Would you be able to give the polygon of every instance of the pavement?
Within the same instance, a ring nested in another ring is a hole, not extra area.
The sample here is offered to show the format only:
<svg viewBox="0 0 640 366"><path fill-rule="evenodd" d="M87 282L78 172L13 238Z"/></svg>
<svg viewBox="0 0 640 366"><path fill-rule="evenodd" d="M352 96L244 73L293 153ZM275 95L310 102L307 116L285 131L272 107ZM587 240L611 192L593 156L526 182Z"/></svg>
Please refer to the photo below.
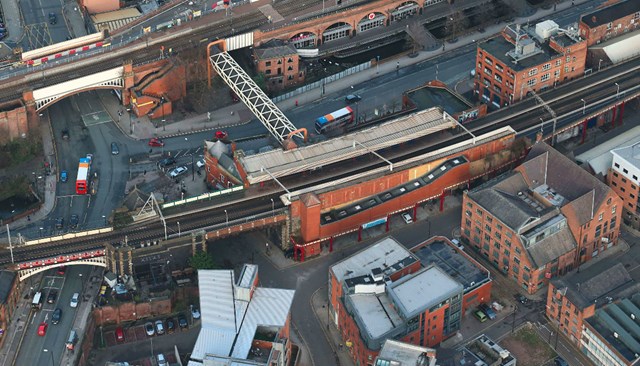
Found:
<svg viewBox="0 0 640 366"><path fill-rule="evenodd" d="M8 41L16 44L22 39L24 26L23 25L22 18L18 0L0 0L0 6L1 4L6 30L7 28L7 37L3 41Z"/></svg>

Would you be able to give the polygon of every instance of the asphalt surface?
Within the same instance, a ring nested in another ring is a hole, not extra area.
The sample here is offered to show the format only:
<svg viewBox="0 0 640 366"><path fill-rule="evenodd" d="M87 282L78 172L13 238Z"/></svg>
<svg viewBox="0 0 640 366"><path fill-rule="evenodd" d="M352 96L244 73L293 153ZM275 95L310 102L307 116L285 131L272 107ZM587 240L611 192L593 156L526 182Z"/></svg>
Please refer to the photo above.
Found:
<svg viewBox="0 0 640 366"><path fill-rule="evenodd" d="M67 340L78 309L70 307L70 300L74 292L82 293L81 289L84 276L85 281L92 270L90 266L68 266L65 276L56 275L56 269L48 270L39 286L34 286L34 291L41 290L44 298L41 310L34 312L29 320L24 338L16 361L16 365L50 365L52 355L55 364L59 364L62 354L66 351L65 344ZM59 324L51 324L52 312L59 307L62 311L62 316ZM41 322L49 323L45 337L37 335L37 329ZM54 304L47 304L46 299L50 290L59 292Z"/></svg>

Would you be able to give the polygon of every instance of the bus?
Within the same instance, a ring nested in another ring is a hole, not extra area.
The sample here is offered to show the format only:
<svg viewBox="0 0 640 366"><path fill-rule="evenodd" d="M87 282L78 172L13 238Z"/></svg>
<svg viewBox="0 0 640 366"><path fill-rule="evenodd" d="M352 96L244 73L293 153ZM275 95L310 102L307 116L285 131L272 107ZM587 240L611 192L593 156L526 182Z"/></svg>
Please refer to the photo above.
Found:
<svg viewBox="0 0 640 366"><path fill-rule="evenodd" d="M86 157L79 160L79 164L77 177L76 184L76 193L80 195L84 195L88 193L88 183L90 175L90 171L92 160L92 155L88 153Z"/></svg>
<svg viewBox="0 0 640 366"><path fill-rule="evenodd" d="M42 292L36 292L36 293L33 298L32 303L31 305L33 309L40 309L40 308L42 304Z"/></svg>
<svg viewBox="0 0 640 366"><path fill-rule="evenodd" d="M315 124L315 129L318 134L322 134L328 130L339 128L344 126L349 123L353 122L354 118L354 114L351 107L346 107L326 115L322 117L317 118Z"/></svg>

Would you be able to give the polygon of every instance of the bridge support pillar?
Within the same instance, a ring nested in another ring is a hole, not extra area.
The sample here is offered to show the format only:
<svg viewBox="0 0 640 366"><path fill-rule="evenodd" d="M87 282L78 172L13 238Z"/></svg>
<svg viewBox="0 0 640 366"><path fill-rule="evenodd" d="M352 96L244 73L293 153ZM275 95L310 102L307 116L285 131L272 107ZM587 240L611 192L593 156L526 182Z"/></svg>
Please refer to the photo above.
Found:
<svg viewBox="0 0 640 366"><path fill-rule="evenodd" d="M388 232L389 230L390 215L387 214L386 218L385 227L385 232Z"/></svg>
<svg viewBox="0 0 640 366"><path fill-rule="evenodd" d="M439 211L442 212L444 208L445 192L444 190L443 190L440 197L440 202Z"/></svg>
<svg viewBox="0 0 640 366"><path fill-rule="evenodd" d="M616 115L618 107L618 105L614 105L613 109L612 107L612 112L611 127L614 128L615 126Z"/></svg>
<svg viewBox="0 0 640 366"><path fill-rule="evenodd" d="M334 239L332 235L329 239L329 251L330 253L333 252L333 245Z"/></svg>
<svg viewBox="0 0 640 366"><path fill-rule="evenodd" d="M417 215L418 203L415 203L413 209L413 213L412 218L414 222L417 220Z"/></svg>
<svg viewBox="0 0 640 366"><path fill-rule="evenodd" d="M118 273L122 276L125 272L124 263L124 254L122 251L118 251L119 261L119 269Z"/></svg>
<svg viewBox="0 0 640 366"><path fill-rule="evenodd" d="M623 116L624 112L625 102L624 101L620 104L620 108L618 124L620 126L622 126L623 122Z"/></svg>
<svg viewBox="0 0 640 366"><path fill-rule="evenodd" d="M133 258L132 251L130 248L128 251L128 275L133 275Z"/></svg>
<svg viewBox="0 0 640 366"><path fill-rule="evenodd" d="M588 121L586 118L582 124L582 135L580 144L583 144L586 138L587 133L587 129Z"/></svg>
<svg viewBox="0 0 640 366"><path fill-rule="evenodd" d="M360 225L358 229L358 237L357 241L359 242L362 241L362 234L363 228L362 230L362 225Z"/></svg>

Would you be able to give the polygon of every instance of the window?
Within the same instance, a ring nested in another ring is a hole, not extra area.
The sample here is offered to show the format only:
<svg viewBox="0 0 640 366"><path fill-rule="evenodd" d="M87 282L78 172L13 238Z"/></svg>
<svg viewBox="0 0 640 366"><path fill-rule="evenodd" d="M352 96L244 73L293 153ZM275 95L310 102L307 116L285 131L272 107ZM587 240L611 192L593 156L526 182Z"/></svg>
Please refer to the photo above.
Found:
<svg viewBox="0 0 640 366"><path fill-rule="evenodd" d="M472 208L472 206L471 202L467 202L466 205L468 208Z"/></svg>
<svg viewBox="0 0 640 366"><path fill-rule="evenodd" d="M488 216L487 215L486 220L488 223L492 223L493 220L492 217Z"/></svg>
<svg viewBox="0 0 640 366"><path fill-rule="evenodd" d="M623 173L628 174L629 173L627 169L625 168L623 168Z"/></svg>
<svg viewBox="0 0 640 366"><path fill-rule="evenodd" d="M611 210L611 213L614 214L616 213L616 206L614 205Z"/></svg>
<svg viewBox="0 0 640 366"><path fill-rule="evenodd" d="M465 225L468 226L466 227L471 226L471 220L467 219L465 219Z"/></svg>
<svg viewBox="0 0 640 366"><path fill-rule="evenodd" d="M542 82L546 81L550 79L550 73L547 73L541 76L541 82Z"/></svg>
<svg viewBox="0 0 640 366"><path fill-rule="evenodd" d="M620 168L620 165L618 163L614 163L614 165L616 168Z"/></svg>
<svg viewBox="0 0 640 366"><path fill-rule="evenodd" d="M497 64L494 66L497 71L502 72L503 72L504 68L503 70L503 67L498 64Z"/></svg>
<svg viewBox="0 0 640 366"><path fill-rule="evenodd" d="M561 66L561 59L557 59L555 65L556 66Z"/></svg>
<svg viewBox="0 0 640 366"><path fill-rule="evenodd" d="M485 58L485 62L489 65L493 65L493 62L490 58L486 57Z"/></svg>
<svg viewBox="0 0 640 366"><path fill-rule="evenodd" d="M613 29L612 28L612 24L610 21L607 25L606 29L609 30Z"/></svg>
<svg viewBox="0 0 640 366"><path fill-rule="evenodd" d="M537 74L538 73L538 69L536 68L529 70L528 74L529 76L533 76Z"/></svg>
<svg viewBox="0 0 640 366"><path fill-rule="evenodd" d="M633 179L637 181L638 179L639 178L635 175L631 176L633 177Z"/></svg>
<svg viewBox="0 0 640 366"><path fill-rule="evenodd" d="M617 218L613 217L610 222L610 230L613 230L615 228L616 224L616 219Z"/></svg>
<svg viewBox="0 0 640 366"><path fill-rule="evenodd" d="M496 74L495 73L494 78L498 83L502 83L502 77L500 75Z"/></svg>
<svg viewBox="0 0 640 366"><path fill-rule="evenodd" d="M624 183L627 183L627 180L624 178L623 178L620 180Z"/></svg>
<svg viewBox="0 0 640 366"><path fill-rule="evenodd" d="M613 173L614 177L618 177L619 176L618 173L615 172Z"/></svg>
<svg viewBox="0 0 640 366"><path fill-rule="evenodd" d="M489 224L485 224L485 230L490 233L492 229L490 225Z"/></svg>
<svg viewBox="0 0 640 366"><path fill-rule="evenodd" d="M466 210L465 212L466 216L471 217L472 217L472 214L470 210Z"/></svg>
<svg viewBox="0 0 640 366"><path fill-rule="evenodd" d="M271 69L266 69L265 72L266 75L270 75L271 73Z"/></svg>
<svg viewBox="0 0 640 366"><path fill-rule="evenodd" d="M598 219L598 221L602 221L603 219L603 213L600 213Z"/></svg>
<svg viewBox="0 0 640 366"><path fill-rule="evenodd" d="M267 67L271 66L271 61L266 61L265 64L266 68Z"/></svg>
<svg viewBox="0 0 640 366"><path fill-rule="evenodd" d="M595 236L598 237L601 235L601 225L599 225L596 227Z"/></svg>
<svg viewBox="0 0 640 366"><path fill-rule="evenodd" d="M560 74L560 70L555 70L554 73L554 77L558 78Z"/></svg>
<svg viewBox="0 0 640 366"><path fill-rule="evenodd" d="M571 56L566 56L566 61L567 63L571 61ZM568 69L566 66L565 69Z"/></svg>
<svg viewBox="0 0 640 366"><path fill-rule="evenodd" d="M543 71L546 71L550 69L551 67L551 63L546 63L548 64L544 64L542 68Z"/></svg>
<svg viewBox="0 0 640 366"><path fill-rule="evenodd" d="M496 230L501 231L502 231L502 227L503 228L501 224L497 223L499 224L496 224Z"/></svg>
<svg viewBox="0 0 640 366"><path fill-rule="evenodd" d="M476 209L476 213L480 216L482 216L483 212L479 209Z"/></svg>
<svg viewBox="0 0 640 366"><path fill-rule="evenodd" d="M511 243L510 241L505 239L504 243L507 247L511 247Z"/></svg>
<svg viewBox="0 0 640 366"><path fill-rule="evenodd" d="M513 257L514 263L519 264L520 264L520 261L518 257L514 257L514 259Z"/></svg>
<svg viewBox="0 0 640 366"><path fill-rule="evenodd" d="M532 78L527 81L527 85L530 86L534 86L536 84L537 80L536 78Z"/></svg>
<svg viewBox="0 0 640 366"><path fill-rule="evenodd" d="M521 251L518 246L517 248L516 246L515 251L517 254L521 254Z"/></svg>
<svg viewBox="0 0 640 366"><path fill-rule="evenodd" d="M510 253L508 249L504 249L503 254L507 257L511 256L510 255Z"/></svg>

